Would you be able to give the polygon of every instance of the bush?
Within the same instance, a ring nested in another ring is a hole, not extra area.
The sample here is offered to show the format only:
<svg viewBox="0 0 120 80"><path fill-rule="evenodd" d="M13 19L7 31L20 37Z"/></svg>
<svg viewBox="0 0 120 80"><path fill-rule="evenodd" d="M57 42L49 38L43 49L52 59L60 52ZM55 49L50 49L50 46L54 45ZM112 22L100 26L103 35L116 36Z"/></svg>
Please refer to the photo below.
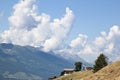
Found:
<svg viewBox="0 0 120 80"><path fill-rule="evenodd" d="M65 73L63 70L60 75L61 76L63 76Z"/></svg>

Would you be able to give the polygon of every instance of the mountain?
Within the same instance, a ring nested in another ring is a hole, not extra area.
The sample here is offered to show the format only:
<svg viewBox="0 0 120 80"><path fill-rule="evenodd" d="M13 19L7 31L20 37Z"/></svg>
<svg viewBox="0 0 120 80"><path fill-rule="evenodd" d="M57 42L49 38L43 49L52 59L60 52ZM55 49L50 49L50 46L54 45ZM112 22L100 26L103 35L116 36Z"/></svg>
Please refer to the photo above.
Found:
<svg viewBox="0 0 120 80"><path fill-rule="evenodd" d="M22 46L10 44L5 43L1 43L3 44L0 44L0 80L46 80L49 78L47 77L59 75L62 70L67 67L67 68L72 67L74 66L71 63L64 59L56 56L51 53L46 53L42 51L39 50L39 49L29 46Z"/></svg>
<svg viewBox="0 0 120 80"><path fill-rule="evenodd" d="M73 54L69 54L64 52L61 53L57 52L59 53L55 54L54 55L62 58L72 63L78 62L78 61L82 62L83 65L88 66L93 66L93 63L89 63L83 59L79 57L79 56L74 54L73 52ZM56 52L55 51L55 53L56 53Z"/></svg>
<svg viewBox="0 0 120 80"><path fill-rule="evenodd" d="M60 77L54 80L72 80L70 79L77 80L120 80L120 61L116 61L118 62L115 62L105 67L98 71L99 72L94 73L91 71L84 71L76 72L70 75Z"/></svg>

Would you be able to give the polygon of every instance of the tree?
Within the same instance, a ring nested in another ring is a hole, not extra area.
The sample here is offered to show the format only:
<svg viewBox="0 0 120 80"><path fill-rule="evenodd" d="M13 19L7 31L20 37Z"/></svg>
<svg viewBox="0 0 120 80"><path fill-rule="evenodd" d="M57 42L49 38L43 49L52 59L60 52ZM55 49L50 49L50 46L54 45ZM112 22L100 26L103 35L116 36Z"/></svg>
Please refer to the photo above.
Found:
<svg viewBox="0 0 120 80"><path fill-rule="evenodd" d="M65 73L63 70L60 75L61 76L63 76Z"/></svg>
<svg viewBox="0 0 120 80"><path fill-rule="evenodd" d="M96 59L95 64L93 68L93 72L96 72L102 68L108 65L107 60L108 59L104 54L100 54L98 58Z"/></svg>
<svg viewBox="0 0 120 80"><path fill-rule="evenodd" d="M75 62L74 66L75 64L75 71L80 71L82 66L82 63L80 62Z"/></svg>

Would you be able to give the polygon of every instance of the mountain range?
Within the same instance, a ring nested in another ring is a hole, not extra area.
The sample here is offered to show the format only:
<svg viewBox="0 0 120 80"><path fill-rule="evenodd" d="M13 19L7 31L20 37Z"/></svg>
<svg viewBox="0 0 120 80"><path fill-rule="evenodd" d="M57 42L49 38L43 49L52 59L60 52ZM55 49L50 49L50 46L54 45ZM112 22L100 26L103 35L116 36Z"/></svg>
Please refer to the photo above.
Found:
<svg viewBox="0 0 120 80"><path fill-rule="evenodd" d="M56 76L60 75L60 72L65 68L69 68L74 67L72 63L69 62L69 61L62 58L58 56L54 55L51 55L53 54L49 52L49 53L44 52L36 48L29 46L23 46L15 45L7 43L1 43L0 46L0 80L47 80L48 78L48 77L52 76Z"/></svg>

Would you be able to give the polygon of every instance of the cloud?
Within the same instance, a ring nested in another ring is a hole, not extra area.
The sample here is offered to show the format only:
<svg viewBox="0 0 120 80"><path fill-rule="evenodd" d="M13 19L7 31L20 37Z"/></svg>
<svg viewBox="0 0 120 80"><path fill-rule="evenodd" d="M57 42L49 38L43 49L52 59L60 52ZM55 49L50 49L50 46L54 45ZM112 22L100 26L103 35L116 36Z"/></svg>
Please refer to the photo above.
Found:
<svg viewBox="0 0 120 80"><path fill-rule="evenodd" d="M45 42L44 46L44 50L54 49L58 47L61 43L63 43L69 32L71 28L74 17L73 12L68 8L66 8L66 14L60 19L53 19L55 20L51 23L50 24L51 32L52 36L51 34L50 38L48 38Z"/></svg>
<svg viewBox="0 0 120 80"><path fill-rule="evenodd" d="M88 39L87 35L81 34L79 34L75 39L71 40L70 44L68 44L68 45L63 47L63 48L60 49L55 52L56 53L65 58L66 59L72 60L76 61L81 60L84 62L84 61L79 54L79 51L83 49L84 49L85 46L87 42L87 37Z"/></svg>
<svg viewBox="0 0 120 80"><path fill-rule="evenodd" d="M87 41L87 37L88 39L87 35L81 34L77 35L79 36L72 40L71 41L67 47L65 47L57 52L58 53L62 56L66 58L67 59L71 59L73 58L75 60L79 60L81 58L88 62L94 62L97 57L97 55L98 57L100 53L104 53L109 59L109 61L115 61L120 60L120 55L119 57L120 53L119 54L120 50L120 31L119 26L118 26L114 25L116 26L111 27L109 32L107 33L103 31L102 31L100 36L96 37L95 40L94 40L90 42ZM77 55L77 59L76 57Z"/></svg>
<svg viewBox="0 0 120 80"><path fill-rule="evenodd" d="M1 13L0 11L0 17L4 16L3 15L2 11Z"/></svg>
<svg viewBox="0 0 120 80"><path fill-rule="evenodd" d="M119 54L120 56L119 52L120 48L120 37L119 39L120 35L120 31L119 26L113 26L112 28L111 26L109 33L107 34L104 32L100 32L102 33L101 36L96 38L93 42L92 47L95 48L94 53L95 51L99 54L100 53L103 53L108 56L111 61L113 61L120 60Z"/></svg>
<svg viewBox="0 0 120 80"><path fill-rule="evenodd" d="M34 0L19 0L21 1L13 6L14 11L12 15L12 16L9 17L9 21L12 29L25 29L29 30L35 27L37 27L37 21L35 19L36 13L37 15L36 10L37 9L36 5L32 4L36 1Z"/></svg>
<svg viewBox="0 0 120 80"><path fill-rule="evenodd" d="M46 51L50 51L55 49L58 48L61 43L63 43L67 36L72 26L74 18L74 15L72 11L68 8L66 8L66 12L64 16L61 18L57 18L52 20L50 19L50 15L43 13L40 16L39 13L37 11L37 5L35 5L36 0L21 0L13 6L13 14L8 18L10 23L10 29L5 31L1 33L0 34L0 42L11 43L24 46L24 45L28 45L37 47L41 47L42 50Z"/></svg>
<svg viewBox="0 0 120 80"><path fill-rule="evenodd" d="M101 36L100 36L96 38L95 39L92 44L91 44L89 48L92 54L90 55L94 55L97 56L101 53L104 53L107 57L108 55L109 60L111 61L115 61L120 60L120 56L118 55L120 55L119 50L120 52L120 37L119 39L120 35L120 31L119 26L114 25L116 26L111 27L109 33L108 31L108 35L106 32L101 32ZM83 49L87 52L86 50L88 49L86 48ZM86 45L87 47L90 45Z"/></svg>
<svg viewBox="0 0 120 80"><path fill-rule="evenodd" d="M87 41L87 35L79 34L77 38L71 41L70 46L70 47L75 48L79 48L77 47L81 48L84 47Z"/></svg>
<svg viewBox="0 0 120 80"><path fill-rule="evenodd" d="M120 60L120 55L119 57L120 53L119 54L120 46L120 30L118 26L114 26L110 29L110 33L109 31L108 36L106 36L106 39L107 43L105 47L104 52L108 54L111 58L111 59L117 61L115 60Z"/></svg>
<svg viewBox="0 0 120 80"><path fill-rule="evenodd" d="M13 11L12 15L8 18L10 23L10 27L9 30L5 30L5 31L0 33L0 42L3 43L11 43L24 46L24 45L28 45L36 47L40 47L42 51L54 51L56 55L57 54L58 54L65 58L70 59L74 59L78 60L81 58L89 62L93 62L100 53L103 53L109 57L111 61L113 61L120 60L120 37L120 30L118 26L115 26L111 27L109 32L107 33L104 31L102 31L100 36L96 37L93 41L88 41L88 36L84 34L80 34L68 44L64 44L64 42L66 39L71 29L74 19L74 15L72 11L68 8L66 8L66 11L64 15L60 18L58 18L51 20L50 15L44 13L40 14L38 13L38 9L37 5L35 5L36 0L21 0L13 6Z"/></svg>

